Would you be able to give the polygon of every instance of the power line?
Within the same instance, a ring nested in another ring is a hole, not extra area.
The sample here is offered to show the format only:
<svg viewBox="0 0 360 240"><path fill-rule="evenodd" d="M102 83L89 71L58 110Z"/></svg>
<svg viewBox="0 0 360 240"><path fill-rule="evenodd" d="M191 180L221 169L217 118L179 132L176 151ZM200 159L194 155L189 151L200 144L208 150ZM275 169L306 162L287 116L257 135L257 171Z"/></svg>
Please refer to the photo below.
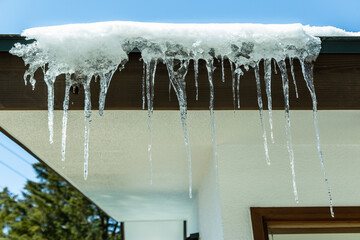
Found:
<svg viewBox="0 0 360 240"><path fill-rule="evenodd" d="M24 175L18 171L13 168L2 161L0 161L0 164L4 165L6 167L18 175L26 179L27 180L29 179Z"/></svg>
<svg viewBox="0 0 360 240"><path fill-rule="evenodd" d="M1 146L11 153L19 158L19 159L32 166L32 163L31 163L27 160L12 150L6 146L2 143L0 141L0 146Z"/></svg>

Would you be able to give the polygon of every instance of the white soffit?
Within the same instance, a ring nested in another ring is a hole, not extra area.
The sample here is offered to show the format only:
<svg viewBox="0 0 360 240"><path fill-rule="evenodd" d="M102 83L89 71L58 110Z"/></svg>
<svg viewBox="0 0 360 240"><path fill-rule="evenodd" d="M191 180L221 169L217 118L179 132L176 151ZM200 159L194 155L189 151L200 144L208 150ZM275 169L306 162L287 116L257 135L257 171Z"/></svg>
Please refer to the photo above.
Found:
<svg viewBox="0 0 360 240"><path fill-rule="evenodd" d="M150 186L150 169L147 149L149 140L146 111L114 111L104 111L104 117L99 117L97 111L93 111L93 120L91 124L90 141L89 176L87 182L83 178L83 162L84 126L83 111L69 111L66 158L64 165L61 160L61 129L62 111L55 111L54 132L54 142L51 146L48 140L47 111L0 111L1 126L56 171L64 177L102 208L118 220L186 219L196 202L196 195L191 201L188 197L188 168L180 120L179 111L154 111L152 120L153 124L153 184ZM229 145L250 145L258 152L263 152L263 141L258 111L218 111L214 111L217 131L217 143L219 147ZM360 145L360 133L359 129L360 111L319 111L319 119L322 145L334 145L340 149ZM192 153L193 187L195 192L199 187L205 171L212 158L210 115L208 111L188 111L188 129ZM305 145L313 151L313 161L318 161L316 153L316 140L311 111L291 111L291 130L294 145ZM274 125L275 147L286 148L284 111L274 111ZM282 150L278 155L278 151L271 152L271 144L268 123L266 121L270 151L270 157L274 160L285 157ZM247 161L258 162L259 166L265 165L265 154L254 154L254 158ZM302 161L301 153L296 152L295 161ZM359 158L350 151L348 158ZM237 153L233 153L233 158L238 159ZM220 176L225 176L226 172L221 172ZM221 167L227 164L221 162ZM288 187L284 191L290 191Z"/></svg>

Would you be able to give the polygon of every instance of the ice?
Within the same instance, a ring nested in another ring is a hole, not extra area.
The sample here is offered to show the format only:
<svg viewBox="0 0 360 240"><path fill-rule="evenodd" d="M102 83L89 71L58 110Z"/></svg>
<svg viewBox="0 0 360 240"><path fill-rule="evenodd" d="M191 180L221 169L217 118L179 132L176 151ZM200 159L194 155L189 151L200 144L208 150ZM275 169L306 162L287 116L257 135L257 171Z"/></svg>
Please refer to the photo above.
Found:
<svg viewBox="0 0 360 240"><path fill-rule="evenodd" d="M194 75L195 81L196 95L196 99L198 102L198 59L194 59L196 60L193 60L194 66L194 74L195 76Z"/></svg>
<svg viewBox="0 0 360 240"><path fill-rule="evenodd" d="M240 109L240 79L243 74L242 69L241 71L240 67L235 66L235 70L233 64L230 60L230 67L232 75L232 86L233 102L234 112L235 114L236 102L236 98L237 100L237 108Z"/></svg>
<svg viewBox="0 0 360 240"><path fill-rule="evenodd" d="M84 151L84 179L87 180L88 174L88 169L89 151L89 147L90 129L90 125L92 120L91 115L92 114L91 109L91 96L90 85L92 77L93 76L78 76L78 81L82 82L84 89L85 96L84 107L84 112L85 130Z"/></svg>
<svg viewBox="0 0 360 240"><path fill-rule="evenodd" d="M317 101L314 84L313 79L313 65L311 62L302 60L300 62L302 70L303 76L311 96L313 105L313 119L316 136L317 142L317 148L321 166L328 194L330 206L330 212L332 217L334 217L333 205L333 201L330 187L327 176L324 162L321 147L319 128L318 124L317 107Z"/></svg>
<svg viewBox="0 0 360 240"><path fill-rule="evenodd" d="M221 60L222 74L222 81L224 84L225 80L224 65L224 56L221 56Z"/></svg>
<svg viewBox="0 0 360 240"><path fill-rule="evenodd" d="M111 71L105 74L100 73L99 77L100 79L100 87L99 106L99 115L102 116L105 105L105 100L109 85L110 85L110 82L115 72L115 70L111 70Z"/></svg>
<svg viewBox="0 0 360 240"><path fill-rule="evenodd" d="M147 109L148 122L149 140L148 149L150 168L150 184L152 184L153 180L153 173L152 168L153 170L152 151L152 122L151 118L153 113L154 104L154 93L155 77L157 64L157 60L150 60L149 62L145 62L146 76L146 91L148 110Z"/></svg>
<svg viewBox="0 0 360 240"><path fill-rule="evenodd" d="M293 60L295 59L291 58L289 59L290 61L291 72L292 76L294 85L296 94L296 98L298 98L298 91L295 77L294 70L294 65Z"/></svg>
<svg viewBox="0 0 360 240"><path fill-rule="evenodd" d="M213 74L214 70L215 72L215 68L213 65L213 60L208 60L206 64L206 66L208 74L208 78L210 89L210 97L209 108L210 112L212 140L213 156L214 165L215 169L216 181L217 183L218 169L217 155L216 144L216 130L214 112L214 93Z"/></svg>
<svg viewBox="0 0 360 240"><path fill-rule="evenodd" d="M270 60L272 61L273 65L274 73L277 74L277 65L276 67L277 64L275 59Z"/></svg>
<svg viewBox="0 0 360 240"><path fill-rule="evenodd" d="M44 80L47 86L48 94L48 121L49 137L49 141L51 145L53 142L53 133L54 113L54 85L56 78L57 77L50 74L45 70L46 68L44 65L42 68L44 76Z"/></svg>
<svg viewBox="0 0 360 240"><path fill-rule="evenodd" d="M292 178L293 190L296 203L299 203L299 201L296 182L295 170L294 153L293 149L291 133L290 128L290 118L289 91L289 82L285 60L282 60L277 63L279 67L282 79L282 83L284 96L285 106L285 120L286 118L285 128L287 140L287 148L289 153Z"/></svg>
<svg viewBox="0 0 360 240"><path fill-rule="evenodd" d="M236 86L237 92L237 106L239 110L240 108L240 80L242 73L243 72L237 74L237 88Z"/></svg>
<svg viewBox="0 0 360 240"><path fill-rule="evenodd" d="M257 99L259 108L260 116L261 123L262 129L263 134L262 135L264 143L264 147L266 160L266 162L269 166L271 162L270 160L268 148L268 144L267 140L265 124L263 112L263 105L261 91L260 79L259 64L258 62L254 67L255 78L257 87Z"/></svg>
<svg viewBox="0 0 360 240"><path fill-rule="evenodd" d="M224 59L229 60L232 76L232 95L234 107L240 108L240 79L243 74L243 70L254 69L257 88L257 93L266 162L270 163L261 92L259 63L264 60L264 78L268 102L271 137L273 141L272 126L271 85L272 63L276 75L278 63L282 78L285 102L287 146L289 153L293 178L294 194L296 194L293 148L291 143L289 105L289 80L287 75L285 60L289 59L297 98L298 96L293 64L295 58L300 61L304 77L313 100L314 123L320 160L329 195L332 215L332 201L330 189L326 175L320 144L315 90L313 83L312 66L320 51L321 42L317 36L358 36L360 33L350 33L331 27L312 27L299 24L270 25L260 24L177 24L126 22L103 22L105 23L77 24L27 29L21 34L27 38L36 40L30 44L16 44L9 52L22 58L28 67L24 75L25 85L29 81L34 89L36 82L34 75L38 69L42 69L48 90L48 116L49 140L53 142L54 104L54 83L58 76L65 74L66 87L63 106L62 159L65 160L67 122L69 106L69 90L72 84L83 85L85 93L84 114L85 128L84 151L84 179L88 176L89 145L91 117L90 84L92 78L99 79L100 88L99 99L99 115L103 114L107 92L115 72L122 69L128 60L128 54L135 49L140 50L143 63L142 96L142 109L147 102L149 137L150 182L152 179L152 125L151 118L154 108L154 91L156 67L159 61L166 64L169 76L169 99L172 86L179 102L180 116L189 170L189 196L192 197L192 178L190 145L187 127L187 99L185 78L187 74L190 60L194 62L196 97L198 101L198 85L199 61L205 60L210 86L210 111L213 152L216 161L216 141L214 112L213 61L220 58L222 81L225 81Z"/></svg>
<svg viewBox="0 0 360 240"><path fill-rule="evenodd" d="M264 62L264 77L266 90L268 106L269 120L270 129L271 137L272 142L274 143L273 130L272 111L272 105L271 86L271 76L272 72L271 67L271 59L265 59ZM276 66L274 66L274 71L276 68ZM276 63L275 60L274 62Z"/></svg>
<svg viewBox="0 0 360 240"><path fill-rule="evenodd" d="M234 76L236 75L233 64L234 63L230 62L230 67L232 75L232 88L233 100L233 104L234 112L235 114L235 110L236 106L235 103L236 101L235 86L236 77Z"/></svg>
<svg viewBox="0 0 360 240"><path fill-rule="evenodd" d="M165 58L165 61L170 78L171 83L175 92L179 103L180 111L180 116L182 127L187 158L188 162L189 178L189 197L192 198L192 166L190 145L187 128L187 106L186 85L185 78L188 71L189 64L189 60L176 60L172 58Z"/></svg>
<svg viewBox="0 0 360 240"><path fill-rule="evenodd" d="M70 89L72 85L71 75L70 74L66 74L65 84L65 95L63 105L63 110L62 129L62 147L61 151L62 155L62 161L65 161L66 153L66 137L67 127L68 117L69 101L69 97Z"/></svg>

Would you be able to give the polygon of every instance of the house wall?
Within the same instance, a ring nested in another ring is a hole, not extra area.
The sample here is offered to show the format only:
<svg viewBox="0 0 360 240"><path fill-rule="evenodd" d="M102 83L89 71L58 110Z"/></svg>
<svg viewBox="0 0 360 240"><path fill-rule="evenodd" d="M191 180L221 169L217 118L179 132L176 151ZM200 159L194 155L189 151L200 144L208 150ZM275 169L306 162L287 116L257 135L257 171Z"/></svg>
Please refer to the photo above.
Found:
<svg viewBox="0 0 360 240"><path fill-rule="evenodd" d="M137 221L135 222L126 222L124 231L126 240L164 240L184 240L183 233L183 221Z"/></svg>
<svg viewBox="0 0 360 240"><path fill-rule="evenodd" d="M202 240L223 240L223 230L221 212L219 195L218 186L216 182L216 174L215 170L214 165L210 163L204 176L202 183L200 187L198 196L199 200L199 222L200 236Z"/></svg>
<svg viewBox="0 0 360 240"><path fill-rule="evenodd" d="M250 213L250 207L264 207L329 206L329 201L326 187L317 151L311 111L293 111L291 126L294 148L296 179L299 198L299 204L295 203L292 185L292 178L284 131L284 124L283 112L274 112L275 145L269 139L269 151L271 159L271 166L266 165L263 144L261 137L261 128L247 128L239 129L235 126L229 131L218 129L219 139L224 134L231 134L235 137L230 143L220 142L217 148L219 165L219 183L224 240L252 240L252 231ZM360 166L360 134L358 122L360 118L360 113L356 111L326 111L319 113L322 147L325 164L333 199L334 206L359 206L360 192L360 180L359 176ZM249 125L254 124L259 120L254 117L254 122L249 121ZM203 223L200 214L200 230ZM218 124L219 128L227 123Z"/></svg>

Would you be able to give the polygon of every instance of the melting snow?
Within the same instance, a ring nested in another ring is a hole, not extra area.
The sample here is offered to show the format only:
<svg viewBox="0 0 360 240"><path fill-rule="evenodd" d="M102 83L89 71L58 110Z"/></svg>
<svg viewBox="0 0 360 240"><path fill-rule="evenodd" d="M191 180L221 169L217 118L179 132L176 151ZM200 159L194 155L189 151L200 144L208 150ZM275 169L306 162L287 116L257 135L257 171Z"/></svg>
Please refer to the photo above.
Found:
<svg viewBox="0 0 360 240"><path fill-rule="evenodd" d="M221 61L222 81L225 81L224 66L224 58L229 61L232 74L232 91L234 108L240 108L240 79L243 74L241 67L247 70L253 67L255 74L266 161L270 165L267 136L264 120L260 81L259 63L263 59L266 91L268 102L271 141L273 142L271 90L271 72L279 68L282 78L285 103L285 125L295 199L298 201L295 178L294 157L290 131L289 81L285 59L290 59L291 71L297 96L298 96L293 68L293 59L299 59L304 77L313 101L314 123L317 139L317 146L325 181L327 185L332 215L332 200L321 151L317 117L317 104L312 73L313 63L319 54L321 46L320 39L314 36L359 36L359 33L349 33L333 27L312 27L299 24L277 25L249 24L179 24L120 22L104 22L106 23L77 24L49 27L34 28L26 30L21 34L27 38L37 40L29 45L16 44L9 52L22 58L28 66L24 76L25 84L29 81L34 89L35 86L34 72L41 67L48 90L48 124L50 135L49 139L52 144L53 137L54 84L57 76L65 73L66 79L65 99L63 105L62 160L65 161L66 145L66 133L69 103L69 92L72 85L83 85L85 93L84 115L85 127L84 156L84 179L88 177L89 140L90 136L91 108L90 82L94 79L100 79L99 115L102 115L105 104L106 94L113 75L117 69L121 70L128 60L128 54L136 48L140 51L144 63L142 85L142 108L147 102L148 114L149 142L148 148L151 172L150 177L152 183L152 128L151 117L153 113L154 90L156 67L159 61L166 64L169 76L169 91L173 88L179 101L181 122L189 167L189 195L192 196L191 153L187 130L187 99L185 78L187 74L190 60L194 62L196 97L198 101L198 60L205 60L210 88L210 101L209 106L211 120L214 164L217 168L216 155L216 141L214 111L213 63L215 58Z"/></svg>

